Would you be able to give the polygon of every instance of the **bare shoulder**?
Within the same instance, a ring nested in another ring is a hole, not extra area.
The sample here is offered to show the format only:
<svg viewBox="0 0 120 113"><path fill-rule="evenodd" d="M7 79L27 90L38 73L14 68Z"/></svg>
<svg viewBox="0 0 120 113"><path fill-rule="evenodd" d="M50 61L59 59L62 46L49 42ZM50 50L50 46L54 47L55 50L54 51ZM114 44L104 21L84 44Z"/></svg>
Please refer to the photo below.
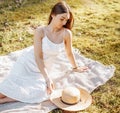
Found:
<svg viewBox="0 0 120 113"><path fill-rule="evenodd" d="M63 38L72 38L72 34L71 30L70 30L66 28L65 27L65 32L64 36L66 37Z"/></svg>
<svg viewBox="0 0 120 113"><path fill-rule="evenodd" d="M42 37L44 36L44 30L45 26L38 26L35 30L35 35Z"/></svg>

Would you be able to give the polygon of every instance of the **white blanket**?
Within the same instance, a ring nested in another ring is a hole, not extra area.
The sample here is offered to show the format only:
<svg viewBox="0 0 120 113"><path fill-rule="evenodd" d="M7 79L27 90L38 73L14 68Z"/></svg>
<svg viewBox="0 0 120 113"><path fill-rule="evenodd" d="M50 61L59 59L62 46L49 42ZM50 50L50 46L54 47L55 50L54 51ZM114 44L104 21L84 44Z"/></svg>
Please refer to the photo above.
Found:
<svg viewBox="0 0 120 113"><path fill-rule="evenodd" d="M59 84L56 83L56 84L60 89L60 84L64 85L62 86L67 85L74 84L85 89L91 93L94 89L101 85L105 84L114 74L115 68L113 65L107 66L104 65L96 61L90 59L87 61L91 62L89 66L92 69L87 71L89 72L87 72L83 74L81 73L79 77L76 72L76 74L72 74L74 75L73 77L71 73L69 77L65 75L65 76L59 79ZM55 104L54 106L49 100L38 104L28 104L19 102L15 102L11 103L0 104L0 113L47 113L56 108ZM22 50L18 50L20 51L13 52L5 56L0 56L0 82L7 76L11 68L18 57L22 52ZM81 56L81 59L87 59L83 56ZM65 74L69 74L70 71L69 71ZM100 69L99 70L97 69L96 71L96 67ZM94 71L95 75L94 75L92 71ZM95 76L98 74L100 76ZM77 59L77 56L76 57ZM92 85L89 85L90 84Z"/></svg>

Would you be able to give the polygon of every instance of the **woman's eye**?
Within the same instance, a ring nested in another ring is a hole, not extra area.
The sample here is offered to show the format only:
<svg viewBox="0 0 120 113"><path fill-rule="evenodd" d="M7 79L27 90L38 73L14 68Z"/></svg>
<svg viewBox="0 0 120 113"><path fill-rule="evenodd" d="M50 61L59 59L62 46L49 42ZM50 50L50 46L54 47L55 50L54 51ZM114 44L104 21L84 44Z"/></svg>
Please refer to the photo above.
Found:
<svg viewBox="0 0 120 113"><path fill-rule="evenodd" d="M62 21L65 19L60 19Z"/></svg>

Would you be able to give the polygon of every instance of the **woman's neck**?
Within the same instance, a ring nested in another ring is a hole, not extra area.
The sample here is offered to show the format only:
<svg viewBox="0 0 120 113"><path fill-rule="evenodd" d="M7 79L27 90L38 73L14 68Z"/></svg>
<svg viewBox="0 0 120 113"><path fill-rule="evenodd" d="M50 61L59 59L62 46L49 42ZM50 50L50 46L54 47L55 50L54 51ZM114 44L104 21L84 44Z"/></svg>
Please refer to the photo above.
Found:
<svg viewBox="0 0 120 113"><path fill-rule="evenodd" d="M63 28L58 28L54 25L55 24L51 22L48 26L48 30L51 32L56 33L54 32L58 32Z"/></svg>

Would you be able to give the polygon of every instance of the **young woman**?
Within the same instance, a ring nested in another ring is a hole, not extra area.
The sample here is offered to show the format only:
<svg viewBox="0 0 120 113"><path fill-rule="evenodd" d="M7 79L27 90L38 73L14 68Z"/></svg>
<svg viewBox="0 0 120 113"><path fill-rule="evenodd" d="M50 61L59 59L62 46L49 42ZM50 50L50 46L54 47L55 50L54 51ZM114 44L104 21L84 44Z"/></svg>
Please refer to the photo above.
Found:
<svg viewBox="0 0 120 113"><path fill-rule="evenodd" d="M113 75L114 69L109 67L106 67L101 64L89 59L85 58L84 58L76 51L77 50L72 48L72 35L71 30L74 21L72 13L70 10L69 6L64 2L57 2L52 9L49 17L49 21L47 26L42 26L38 27L35 31L34 40L34 46L29 47L23 50L22 52L23 54L19 57L15 63L6 79L0 84L0 103L10 102L15 101L19 101L29 103L38 103L43 101L49 98L49 94L56 88L64 87L70 82L74 84L76 79L76 84L81 84L81 86L85 86L84 81L86 83L89 78L91 72L95 77L96 78L101 78L100 80L102 80L100 72L98 73L102 68L101 73L106 73L103 75L108 75L109 77L108 78ZM91 82L87 83L87 85L92 85L87 88L90 88L94 83L92 77ZM66 85L65 79L63 82L62 80L67 74L68 80L67 84ZM70 76L75 77L73 82L69 81L69 77L72 77ZM82 76L83 80L81 78L81 83L77 82L78 77ZM95 83L95 87L92 90L99 85ZM98 67L96 68L91 68L94 66ZM70 73L68 73L68 70L71 70Z"/></svg>

